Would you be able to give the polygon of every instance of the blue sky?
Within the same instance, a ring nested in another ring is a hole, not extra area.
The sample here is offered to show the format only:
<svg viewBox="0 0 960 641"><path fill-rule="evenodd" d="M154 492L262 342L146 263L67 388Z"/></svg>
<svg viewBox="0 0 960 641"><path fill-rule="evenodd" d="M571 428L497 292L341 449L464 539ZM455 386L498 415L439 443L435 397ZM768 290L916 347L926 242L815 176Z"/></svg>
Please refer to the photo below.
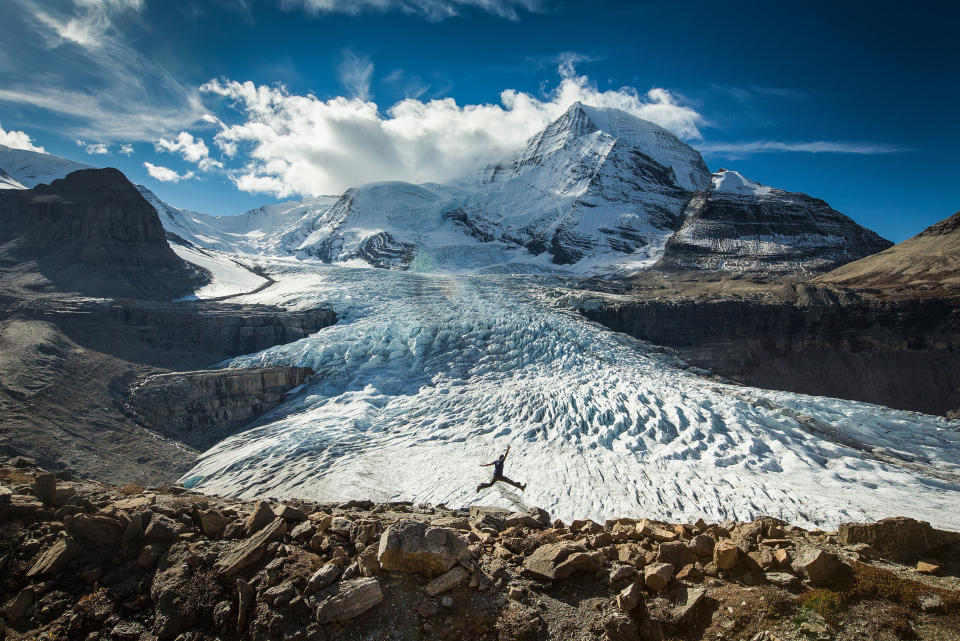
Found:
<svg viewBox="0 0 960 641"><path fill-rule="evenodd" d="M555 2L540 0L6 0L0 36L0 142L25 141L54 153L93 164L116 166L175 205L218 214L236 213L263 203L340 190L372 179L445 180L510 151L575 99L623 107L666 126L702 152L710 168L731 167L762 183L815 196L897 242L960 209L957 106L960 101L960 57L953 43L960 12L946 3L800 3L672 2L669 7L630 2Z"/></svg>

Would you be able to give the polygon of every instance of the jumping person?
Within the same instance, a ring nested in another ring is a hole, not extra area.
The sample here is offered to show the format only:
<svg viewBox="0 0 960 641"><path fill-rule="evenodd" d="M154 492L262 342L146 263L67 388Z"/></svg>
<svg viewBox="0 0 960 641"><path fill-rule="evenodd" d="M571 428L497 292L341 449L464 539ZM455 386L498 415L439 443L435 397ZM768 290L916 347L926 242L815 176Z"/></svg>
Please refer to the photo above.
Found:
<svg viewBox="0 0 960 641"><path fill-rule="evenodd" d="M504 476L503 471L505 460L510 450L510 445L506 450L496 461L485 464L481 464L481 467L494 466L494 474L491 482L479 484L476 491L479 492L483 489L493 486L497 481L501 481L517 487L522 491L525 490L526 484L522 484L514 481Z"/></svg>

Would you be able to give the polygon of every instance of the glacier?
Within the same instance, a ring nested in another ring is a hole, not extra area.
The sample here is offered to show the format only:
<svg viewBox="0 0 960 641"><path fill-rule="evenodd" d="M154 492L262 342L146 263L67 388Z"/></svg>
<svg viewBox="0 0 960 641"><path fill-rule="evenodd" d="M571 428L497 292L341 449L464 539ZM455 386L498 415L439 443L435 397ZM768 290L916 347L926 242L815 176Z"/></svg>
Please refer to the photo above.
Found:
<svg viewBox="0 0 960 641"><path fill-rule="evenodd" d="M248 428L205 451L181 481L201 491L239 497L298 497L327 502L361 498L459 506L480 503L519 509L536 505L563 519L644 516L674 521L748 519L765 513L808 528L906 514L946 528L960 528L960 430L947 419L849 401L750 388L725 383L683 363L669 352L590 323L575 311L585 295L558 276L420 273L327 265L290 258L261 263L275 283L257 293L235 298L236 302L276 304L294 310L329 304L342 320L305 339L230 360L223 366L296 365L312 367L316 373L296 394ZM487 461L512 444L506 474L529 485L524 493L498 485L477 495L475 487L488 473L478 464Z"/></svg>

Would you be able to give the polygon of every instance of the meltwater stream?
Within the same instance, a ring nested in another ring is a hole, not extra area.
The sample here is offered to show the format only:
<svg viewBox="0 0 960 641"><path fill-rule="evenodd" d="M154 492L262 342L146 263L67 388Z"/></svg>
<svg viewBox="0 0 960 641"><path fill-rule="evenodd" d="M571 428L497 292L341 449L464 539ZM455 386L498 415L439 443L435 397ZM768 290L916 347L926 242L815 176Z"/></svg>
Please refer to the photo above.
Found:
<svg viewBox="0 0 960 641"><path fill-rule="evenodd" d="M203 454L183 481L207 492L244 497L298 497L321 501L357 499L400 500L456 506L478 503L510 507L541 506L562 519L643 516L673 520L748 518L767 513L800 525L834 526L839 522L904 514L956 529L960 526L960 430L945 419L848 401L721 384L704 377L663 351L598 326L556 303L558 281L541 277L440 275L290 263L271 265L276 284L259 294L238 300L302 308L320 304L332 305L344 320L303 340L232 360L230 366L305 365L317 372L306 386L251 428L221 442ZM475 486L488 478L490 468L480 468L511 444L505 474L529 485L524 493L499 485L478 494Z"/></svg>

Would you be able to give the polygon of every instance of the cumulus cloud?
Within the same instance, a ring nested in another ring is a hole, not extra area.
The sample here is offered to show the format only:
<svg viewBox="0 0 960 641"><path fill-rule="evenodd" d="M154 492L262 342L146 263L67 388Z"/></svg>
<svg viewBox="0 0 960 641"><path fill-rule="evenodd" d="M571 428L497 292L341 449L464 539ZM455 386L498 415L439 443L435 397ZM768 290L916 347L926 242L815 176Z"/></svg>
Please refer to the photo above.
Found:
<svg viewBox="0 0 960 641"><path fill-rule="evenodd" d="M22 130L15 130L5 131L0 125L0 144L10 148L45 153L44 147L33 144L30 136Z"/></svg>
<svg viewBox="0 0 960 641"><path fill-rule="evenodd" d="M75 140L76 144L84 150L87 154L94 155L100 155L109 153L109 149L107 145L103 143L88 143L82 140Z"/></svg>
<svg viewBox="0 0 960 641"><path fill-rule="evenodd" d="M184 86L156 61L140 52L135 38L142 27L138 13L145 6L142 0L3 0L3 19L0 24L0 48L17 54L0 56L0 101L47 110L61 118L61 132L75 137L108 141L153 140L161 134L191 126L199 121L204 111L197 89Z"/></svg>
<svg viewBox="0 0 960 641"><path fill-rule="evenodd" d="M129 144L122 144L118 152L125 155L130 156L134 153L133 145L128 143Z"/></svg>
<svg viewBox="0 0 960 641"><path fill-rule="evenodd" d="M188 180L194 178L195 175L193 171L188 171L183 174L180 174L173 170L167 167L153 164L149 162L144 162L143 165L151 177L161 182L178 182L182 180Z"/></svg>
<svg viewBox="0 0 960 641"><path fill-rule="evenodd" d="M181 131L175 139L160 138L155 145L157 150L173 153L178 153L186 160L197 164L201 171L209 171L214 168L223 168L223 163L209 157L209 149L204 140L198 137L194 138L189 132Z"/></svg>
<svg viewBox="0 0 960 641"><path fill-rule="evenodd" d="M543 0L279 0L282 8L289 9L303 9L314 14L341 13L354 15L370 11L398 11L422 16L428 20L437 21L460 15L464 9L479 9L509 20L518 20L522 11L535 12L540 10L543 5Z"/></svg>
<svg viewBox="0 0 960 641"><path fill-rule="evenodd" d="M908 149L883 143L823 141L799 142L765 141L748 141L744 142L709 142L697 144L697 148L702 152L720 155L739 156L761 153L792 152L853 154L870 155L898 153L908 151Z"/></svg>
<svg viewBox="0 0 960 641"><path fill-rule="evenodd" d="M227 156L244 158L243 168L229 172L237 187L245 191L270 193L279 197L338 193L351 186L379 180L442 181L456 178L521 148L528 138L564 112L575 100L599 107L615 107L657 123L686 139L698 138L702 118L693 108L680 104L668 90L656 88L642 94L631 88L602 91L567 65L561 69L561 82L542 99L516 90L502 91L499 104L458 105L452 98L427 101L406 98L382 112L375 103L357 98L336 97L325 101L314 96L293 94L281 87L217 79L202 86L201 91L227 98L244 118L237 124L220 123L214 142Z"/></svg>

